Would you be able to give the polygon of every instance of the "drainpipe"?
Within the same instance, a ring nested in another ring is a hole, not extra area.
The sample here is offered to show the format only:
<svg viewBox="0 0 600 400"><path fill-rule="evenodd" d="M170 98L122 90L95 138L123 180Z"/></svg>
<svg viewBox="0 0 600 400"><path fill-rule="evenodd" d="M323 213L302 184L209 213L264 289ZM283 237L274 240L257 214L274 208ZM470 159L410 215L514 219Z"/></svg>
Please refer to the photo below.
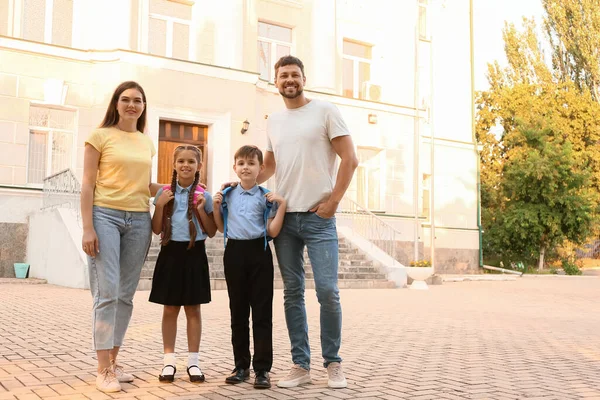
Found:
<svg viewBox="0 0 600 400"><path fill-rule="evenodd" d="M430 38L429 79L430 92L429 95L429 113L428 117L431 131L430 136L430 212L430 258L433 271L436 272L435 253L435 243L436 239L435 220L436 215L435 210L435 138L436 132L434 99L435 99L434 64L435 53L434 44L435 33L438 26L437 21L441 17L438 15L430 15L428 20L434 22L429 24L431 25ZM429 8L428 12L432 12L433 8ZM439 7L435 10L439 13Z"/></svg>
<svg viewBox="0 0 600 400"><path fill-rule="evenodd" d="M414 151L413 174L413 201L414 223L414 238L413 261L419 260L419 221L420 169L420 161L419 157L421 136L420 133L420 115L419 92L419 40L419 27L420 23L419 14L419 2L415 1L417 7L415 15L416 24L415 25L415 46L414 69L414 106L415 110L414 123Z"/></svg>
<svg viewBox="0 0 600 400"><path fill-rule="evenodd" d="M474 87L475 83L474 58L474 45L473 41L474 37L474 27L473 4L473 0L469 0L469 12L470 34L470 53L471 75L471 102L472 124L472 138L477 159L477 221L479 241L479 266L483 268L482 232L483 233L481 222L481 192L480 169L480 156L476 136L475 111L475 91Z"/></svg>

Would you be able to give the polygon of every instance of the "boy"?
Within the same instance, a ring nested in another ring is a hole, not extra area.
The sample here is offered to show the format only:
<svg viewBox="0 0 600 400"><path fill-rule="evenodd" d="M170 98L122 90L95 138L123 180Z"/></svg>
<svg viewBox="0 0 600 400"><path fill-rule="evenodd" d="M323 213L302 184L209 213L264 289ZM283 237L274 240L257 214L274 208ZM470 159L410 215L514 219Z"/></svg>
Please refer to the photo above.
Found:
<svg viewBox="0 0 600 400"><path fill-rule="evenodd" d="M250 358L249 341L249 315L252 308L254 347L253 368L255 372L254 388L265 389L271 387L269 373L272 366L273 353L272 344L272 312L274 271L272 254L267 242L267 237L275 237L280 233L286 210L286 201L280 196L257 185L257 177L264 169L262 151L255 146L242 146L235 154L233 168L241 183L225 192L225 199L222 192L215 193L213 200L215 222L219 231L223 232L227 241L224 257L224 269L230 303L232 338L235 366L231 375L226 378L226 383L237 384L249 379ZM272 204L270 212L265 211ZM228 213L224 219L224 210Z"/></svg>

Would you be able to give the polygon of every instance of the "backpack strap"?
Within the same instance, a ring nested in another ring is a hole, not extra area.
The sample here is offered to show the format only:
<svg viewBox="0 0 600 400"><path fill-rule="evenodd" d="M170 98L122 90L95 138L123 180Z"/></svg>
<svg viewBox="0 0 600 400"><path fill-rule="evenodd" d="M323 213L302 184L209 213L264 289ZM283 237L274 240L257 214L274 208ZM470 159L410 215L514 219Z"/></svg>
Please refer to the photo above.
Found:
<svg viewBox="0 0 600 400"><path fill-rule="evenodd" d="M267 232L268 218L272 209L273 205L273 203L265 199L266 203L266 206L263 214L264 230L264 235L265 251L268 245L268 241L272 240L272 238L268 236ZM259 186L260 189L263 196L270 192L269 191L269 190L261 186Z"/></svg>
<svg viewBox="0 0 600 400"><path fill-rule="evenodd" d="M223 208L222 214L224 226L224 247L226 247L227 239L227 227L228 209L226 199L226 195L234 188L230 187L225 188L222 192L223 199L221 204ZM265 251L269 242L272 238L268 237L267 232L267 228L268 218L271 210L273 206L273 203L265 199L266 203L266 207L263 215L264 231L264 235ZM263 196L269 192L269 190L261 186L258 186Z"/></svg>
<svg viewBox="0 0 600 400"><path fill-rule="evenodd" d="M226 195L233 189L230 185L222 191L222 203L221 203L223 210L222 215L224 226L224 247L226 247L227 239L227 225L228 211L226 199Z"/></svg>
<svg viewBox="0 0 600 400"><path fill-rule="evenodd" d="M201 220L200 215L196 207L198 200L199 195L204 193L205 191L201 186L197 185L193 197L193 213L196 217L201 229L205 234L206 232ZM170 191L171 187L172 186L168 185L167 186L163 186L163 191L169 189Z"/></svg>

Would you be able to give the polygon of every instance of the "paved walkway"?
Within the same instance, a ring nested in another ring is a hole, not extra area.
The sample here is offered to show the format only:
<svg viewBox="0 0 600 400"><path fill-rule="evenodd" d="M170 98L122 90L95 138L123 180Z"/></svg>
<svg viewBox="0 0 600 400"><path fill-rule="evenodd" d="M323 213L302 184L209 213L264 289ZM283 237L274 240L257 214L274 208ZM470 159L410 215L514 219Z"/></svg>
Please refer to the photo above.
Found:
<svg viewBox="0 0 600 400"><path fill-rule="evenodd" d="M291 389L254 390L249 383L231 387L222 382L232 367L226 291L213 291L213 302L203 308L203 336L201 348L201 364L208 382L198 385L191 384L185 373L185 325L182 317L178 342L178 374L174 384L160 384L157 379L161 364L160 307L147 302L148 292L138 292L135 301L136 307L120 362L137 377L134 384L124 384L124 391L115 395L105 395L94 388L95 359L90 347L90 317L91 297L87 291L44 285L0 284L0 399L137 399L141 400L177 398L196 399L341 399L352 398L395 399L600 399L600 277L525 277L512 282L460 282L434 286L427 292L404 290L343 290L344 330L342 354L349 385L347 389L329 391L319 355L318 310L314 292L309 291L307 301L313 353L313 384ZM282 291L276 291L274 316L275 362L272 377L275 382L289 367L289 346L282 308Z"/></svg>

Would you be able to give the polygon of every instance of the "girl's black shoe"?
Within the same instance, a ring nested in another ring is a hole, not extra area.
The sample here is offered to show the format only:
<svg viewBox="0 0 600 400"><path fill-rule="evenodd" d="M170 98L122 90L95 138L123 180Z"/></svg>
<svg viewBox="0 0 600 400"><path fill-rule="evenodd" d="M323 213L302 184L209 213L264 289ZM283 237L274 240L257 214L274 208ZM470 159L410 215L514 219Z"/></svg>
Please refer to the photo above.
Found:
<svg viewBox="0 0 600 400"><path fill-rule="evenodd" d="M169 367L173 368L173 374L167 375L162 375L164 374L159 375L159 381L162 382L167 382L172 383L174 380L174 376L176 372L176 367L173 365L167 365L163 367L163 372L165 368Z"/></svg>
<svg viewBox="0 0 600 400"><path fill-rule="evenodd" d="M196 383L200 383L205 381L205 376L197 365L194 365L187 368L187 372L189 376L190 380L190 382ZM196 368L200 371L200 375L194 375L190 374L190 369L192 368Z"/></svg>

